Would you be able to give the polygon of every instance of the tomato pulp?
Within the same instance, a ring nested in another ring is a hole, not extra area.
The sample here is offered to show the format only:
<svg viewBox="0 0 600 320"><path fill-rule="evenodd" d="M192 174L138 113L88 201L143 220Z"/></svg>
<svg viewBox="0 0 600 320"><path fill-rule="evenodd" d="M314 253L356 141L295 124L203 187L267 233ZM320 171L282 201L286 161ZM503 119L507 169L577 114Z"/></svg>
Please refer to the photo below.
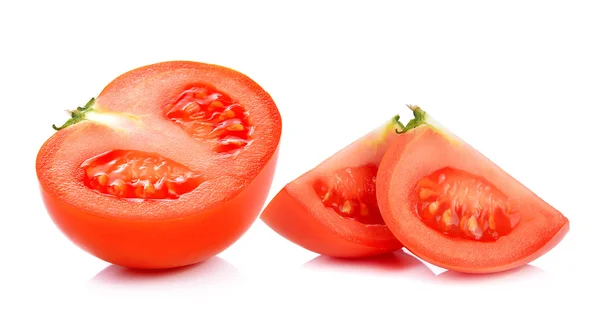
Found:
<svg viewBox="0 0 600 320"><path fill-rule="evenodd" d="M279 111L268 93L249 77L229 68L192 61L169 61L137 68L118 77L105 87L96 99L92 99L86 106L73 111L71 119L46 141L38 153L36 167L43 200L53 221L72 241L95 256L112 263L135 268L170 268L197 263L217 254L235 242L248 228L258 215L268 193L275 170L282 125Z"/></svg>
<svg viewBox="0 0 600 320"><path fill-rule="evenodd" d="M432 118L418 107L412 107L415 117L392 144L382 159L377 176L377 198L383 219L397 238L414 254L431 263L455 271L474 273L482 273L502 271L523 265L546 253L562 239L569 229L569 222L566 217L469 145L443 128Z"/></svg>
<svg viewBox="0 0 600 320"><path fill-rule="evenodd" d="M282 236L304 248L324 255L338 257L366 257L391 252L402 247L385 224L380 214L375 192L376 178L380 160L399 129L403 127L396 117L357 140L285 186L270 202L261 215L261 219L270 227Z"/></svg>

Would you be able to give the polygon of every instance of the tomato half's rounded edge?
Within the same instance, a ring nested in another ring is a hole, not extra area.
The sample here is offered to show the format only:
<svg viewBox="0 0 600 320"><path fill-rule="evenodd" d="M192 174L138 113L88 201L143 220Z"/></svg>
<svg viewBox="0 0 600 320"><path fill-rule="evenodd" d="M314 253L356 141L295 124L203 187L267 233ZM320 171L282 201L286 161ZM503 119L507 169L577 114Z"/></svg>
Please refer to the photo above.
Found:
<svg viewBox="0 0 600 320"><path fill-rule="evenodd" d="M169 268L197 263L216 255L238 240L255 220L267 197L276 167L282 126L281 116L275 103L267 92L248 76L226 67L191 61L167 61L141 67L122 74L105 87L95 99L71 112L71 117L63 126L54 126L58 131L43 144L36 158L36 169L44 203L52 219L62 232L81 248L108 262L132 268Z"/></svg>

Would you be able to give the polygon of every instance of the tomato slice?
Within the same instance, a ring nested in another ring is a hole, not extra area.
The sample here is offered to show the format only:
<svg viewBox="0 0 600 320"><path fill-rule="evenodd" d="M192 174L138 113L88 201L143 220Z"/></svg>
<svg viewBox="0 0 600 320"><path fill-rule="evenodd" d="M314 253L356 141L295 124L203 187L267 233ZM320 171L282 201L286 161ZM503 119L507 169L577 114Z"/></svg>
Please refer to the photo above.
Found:
<svg viewBox="0 0 600 320"><path fill-rule="evenodd" d="M275 170L282 125L279 111L270 96L255 82L241 73L224 67L189 61L168 61L142 67L123 74L107 85L97 98L72 113L72 118L44 143L37 156L37 173L44 202L53 221L72 241L95 256L112 263L135 268L170 268L197 263L217 254L237 240L257 217L266 199Z"/></svg>
<svg viewBox="0 0 600 320"><path fill-rule="evenodd" d="M444 129L420 108L413 106L415 117L392 144L382 160L377 176L377 198L383 219L397 238L413 253L423 259L438 266L461 272L480 273L503 271L524 265L544 254L560 242L569 229L569 222L567 218L468 144Z"/></svg>
<svg viewBox="0 0 600 320"><path fill-rule="evenodd" d="M261 215L261 219L277 233L300 246L317 253L335 257L364 257L392 252L402 247L385 224L380 214L376 199L375 180L381 158L399 129L403 127L396 117L357 140L285 186L269 203Z"/></svg>

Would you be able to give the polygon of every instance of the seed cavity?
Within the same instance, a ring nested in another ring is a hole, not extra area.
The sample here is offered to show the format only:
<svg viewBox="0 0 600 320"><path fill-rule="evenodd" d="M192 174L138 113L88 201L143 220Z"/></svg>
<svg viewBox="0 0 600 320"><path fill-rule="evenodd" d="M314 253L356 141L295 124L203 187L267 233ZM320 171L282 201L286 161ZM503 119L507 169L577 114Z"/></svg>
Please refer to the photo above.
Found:
<svg viewBox="0 0 600 320"><path fill-rule="evenodd" d="M500 237L508 234L515 228L520 219L520 214L515 210L511 208L507 197L494 186L483 178L462 170L446 167L418 180L415 190L417 196L416 213L423 222L432 228L448 236L480 241L495 241Z"/></svg>
<svg viewBox="0 0 600 320"><path fill-rule="evenodd" d="M210 85L198 85L183 91L175 101L166 106L166 116L172 121L180 125L182 129L195 139L202 141L212 139L216 140L217 144L214 150L220 153L236 153L251 143L251 137L253 130L248 111L243 106L223 92Z"/></svg>
<svg viewBox="0 0 600 320"><path fill-rule="evenodd" d="M313 189L322 202L325 207L331 209L344 218L357 221L365 224L378 225L384 225L384 222L377 205L375 189L375 179L378 167L372 164L358 167L343 168L319 178L313 183Z"/></svg>
<svg viewBox="0 0 600 320"><path fill-rule="evenodd" d="M203 181L199 174L195 173L185 166L172 160L155 153L131 150L112 150L89 159L82 163L81 167L84 172L84 184L88 187L101 193L121 198L134 199L176 199L198 187Z"/></svg>

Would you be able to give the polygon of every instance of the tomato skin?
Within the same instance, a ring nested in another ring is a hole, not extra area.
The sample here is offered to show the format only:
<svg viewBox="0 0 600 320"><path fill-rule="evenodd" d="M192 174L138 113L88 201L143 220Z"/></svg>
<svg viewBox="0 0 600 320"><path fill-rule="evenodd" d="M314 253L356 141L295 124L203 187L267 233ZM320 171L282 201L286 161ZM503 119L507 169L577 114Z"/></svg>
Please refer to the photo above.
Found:
<svg viewBox="0 0 600 320"><path fill-rule="evenodd" d="M307 208L305 203L290 194L286 188L283 188L273 199L261 215L261 219L282 236L308 250L329 256L342 258L365 257L378 255L391 252L402 247L394 238L378 243L360 243L346 235L341 234L334 228L325 224L322 219L317 219L315 215L307 213L312 209ZM280 214L280 212L285 212L285 214Z"/></svg>
<svg viewBox="0 0 600 320"><path fill-rule="evenodd" d="M104 88L93 106L93 111L98 114L123 116L116 122L104 122L88 119L62 129L49 138L39 150L36 161L36 171L44 204L53 222L72 242L93 255L108 262L131 268L152 269L179 267L203 261L219 253L239 239L257 218L269 192L277 163L282 125L280 113L269 94L250 78L234 70L219 66L189 61L168 61L131 70L116 78ZM85 169L80 166L88 159L115 149L152 152L186 166L203 177L202 183L177 199L161 200L123 199L91 189L84 184ZM210 148L218 143L213 139L196 140L165 115L165 107L185 89L200 83L213 85L233 98L247 111L254 123L251 145L235 154L224 155Z"/></svg>
<svg viewBox="0 0 600 320"><path fill-rule="evenodd" d="M315 167L289 183L274 197L263 211L260 217L269 227L285 238L306 249L324 255L343 258L356 258L373 256L392 252L402 248L402 244L396 239L385 224L364 224L360 222L342 217L331 208L327 208L313 188L313 183L322 176L326 176L341 169L357 167L368 164L378 165L391 142L396 138L396 131L399 127L396 118L370 132L334 154Z"/></svg>
<svg viewBox="0 0 600 320"><path fill-rule="evenodd" d="M504 271L524 265L546 253L561 241L569 229L569 220L558 211L540 198L473 148L456 137L450 136L434 127L427 125L422 125L399 136L390 147L381 162L377 177L377 198L383 218L394 234L409 250L422 259L440 267L464 273L488 273ZM512 199L515 208L521 215L521 221L510 233L492 242L485 242L449 237L425 225L414 211L417 196L414 192L414 187L419 179L435 171L447 166L470 172L484 178Z"/></svg>
<svg viewBox="0 0 600 320"><path fill-rule="evenodd" d="M49 192L41 187L42 198L53 221L70 240L83 249L108 262L126 267L144 269L156 269L178 267L198 263L218 254L239 239L256 219L267 197L276 167L279 152L276 151L265 167L248 187L228 201L196 214L174 219L153 221L143 220L118 219L90 214L58 199L53 192Z"/></svg>

